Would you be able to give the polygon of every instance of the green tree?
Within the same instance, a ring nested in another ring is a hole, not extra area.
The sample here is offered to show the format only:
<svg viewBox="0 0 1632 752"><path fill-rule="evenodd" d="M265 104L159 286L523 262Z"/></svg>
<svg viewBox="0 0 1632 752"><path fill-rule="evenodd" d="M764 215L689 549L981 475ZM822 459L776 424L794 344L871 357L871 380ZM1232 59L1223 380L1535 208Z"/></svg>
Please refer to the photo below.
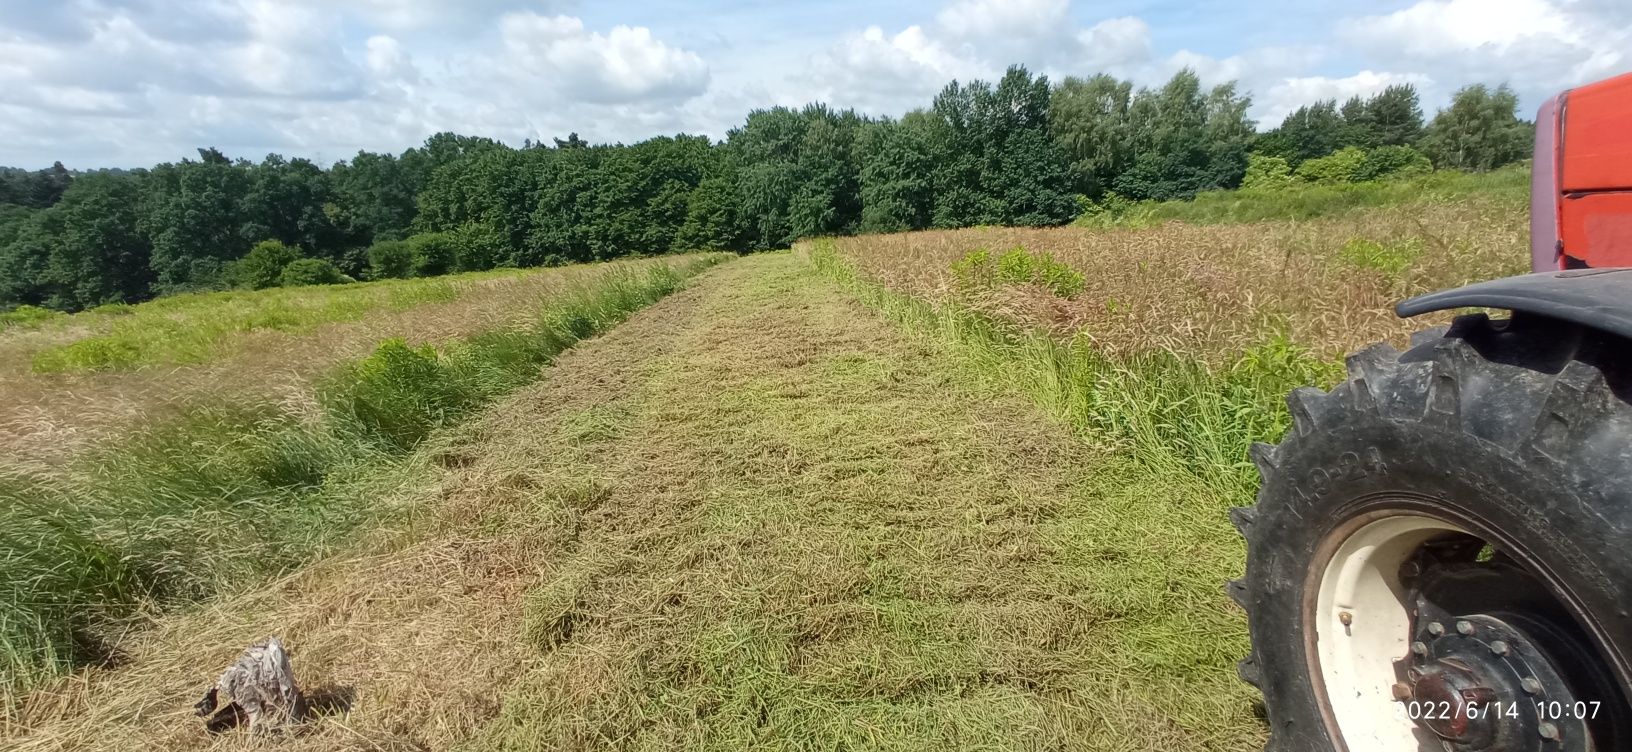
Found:
<svg viewBox="0 0 1632 752"><path fill-rule="evenodd" d="M720 174L703 180L692 192L687 202L687 214L684 222L676 233L674 248L679 251L700 250L723 250L744 251L750 247L747 227L740 213L742 199L737 190L738 181L735 171L721 160Z"/></svg>
<svg viewBox="0 0 1632 752"><path fill-rule="evenodd" d="M355 281L343 273L337 266L327 259L311 258L300 258L288 264L281 273L278 282L279 286L291 287L348 283Z"/></svg>
<svg viewBox="0 0 1632 752"><path fill-rule="evenodd" d="M380 240L399 240L409 236L417 210L416 197L420 188L403 162L392 155L361 151L349 162L336 163L329 171L335 197L329 211L336 227L353 242L367 244Z"/></svg>
<svg viewBox="0 0 1632 752"><path fill-rule="evenodd" d="M1367 100L1365 107L1367 123L1372 133L1369 143L1362 146L1407 146L1417 143L1423 135L1424 122L1417 92L1412 84L1396 84L1387 87L1377 95Z"/></svg>
<svg viewBox="0 0 1632 752"><path fill-rule="evenodd" d="M1050 87L1045 76L1032 76L1023 66L1012 66L995 87L980 80L963 87L954 81L938 95L931 110L939 122L935 128L936 162L934 225L943 227L976 224L1048 225L1070 221L1079 210L1072 190L1074 180L1066 156L1049 132Z"/></svg>
<svg viewBox="0 0 1632 752"><path fill-rule="evenodd" d="M143 187L140 177L110 173L91 173L75 179L54 206L47 210L55 226L47 277L54 288L57 307L76 309L117 302L137 302L149 297L153 274L149 268L152 246L138 229L138 205Z"/></svg>
<svg viewBox="0 0 1632 752"><path fill-rule="evenodd" d="M1478 171L1489 170L1524 159L1528 154L1534 135L1534 125L1517 117L1518 98L1505 84L1493 90L1481 84L1466 87L1456 92L1450 106L1438 113L1428 127L1421 144L1422 151L1431 159L1436 167Z"/></svg>
<svg viewBox="0 0 1632 752"><path fill-rule="evenodd" d="M1285 118L1275 132L1278 137L1260 146L1260 150L1269 155L1285 157L1295 169L1302 161L1328 155L1342 147L1349 139L1349 132L1343 116L1339 113L1335 100L1327 100L1300 107Z"/></svg>
<svg viewBox="0 0 1632 752"><path fill-rule="evenodd" d="M340 250L340 234L330 216L335 195L328 174L307 159L287 160L280 155L270 154L258 165L251 168L249 184L241 202L244 221L239 233L248 240L271 238L303 249L307 255L337 257Z"/></svg>
<svg viewBox="0 0 1632 752"><path fill-rule="evenodd" d="M743 216L750 218L752 241L759 248L784 247L800 237L851 232L860 224L861 206L858 157L854 148L856 133L864 121L852 111L835 111L822 104L811 104L797 111L782 107L752 111L744 125L728 133L727 149L738 168Z"/></svg>
<svg viewBox="0 0 1632 752"><path fill-rule="evenodd" d="M152 243L151 266L155 274L154 291L161 294L225 286L225 266L247 252L249 244L240 231L244 223L242 199L248 193L251 181L248 162L232 163L215 149L200 149L200 160L157 165L148 176L138 210L138 228Z"/></svg>
<svg viewBox="0 0 1632 752"><path fill-rule="evenodd" d="M289 264L304 257L300 250L277 240L265 240L252 247L248 253L234 264L232 276L236 285L253 289L265 289L279 284L280 276Z"/></svg>
<svg viewBox="0 0 1632 752"><path fill-rule="evenodd" d="M1135 156L1132 165L1112 182L1116 193L1129 198L1167 200L1193 197L1198 191L1237 187L1246 173L1248 153L1254 141L1252 121L1245 116L1251 100L1237 92L1232 81L1203 93L1198 76L1187 68L1179 72L1159 90L1141 89L1130 106L1131 139Z"/></svg>
<svg viewBox="0 0 1632 752"><path fill-rule="evenodd" d="M860 229L864 232L892 232L925 228L930 225L934 209L933 177L935 164L933 116L921 110L907 114L901 121L887 119L864 126L857 137L860 159L860 185L863 208Z"/></svg>
<svg viewBox="0 0 1632 752"><path fill-rule="evenodd" d="M1101 73L1088 79L1068 77L1052 91L1050 106L1050 126L1055 141L1070 158L1077 180L1077 190L1097 200L1109 189L1115 177L1127 169L1134 159L1129 116L1132 97L1132 84Z"/></svg>
<svg viewBox="0 0 1632 752"><path fill-rule="evenodd" d="M525 245L511 263L516 266L575 263L592 260L591 239L589 228L594 209L598 165L608 148L591 147L535 151L544 155L535 167L537 174L534 199L528 219L529 230Z"/></svg>

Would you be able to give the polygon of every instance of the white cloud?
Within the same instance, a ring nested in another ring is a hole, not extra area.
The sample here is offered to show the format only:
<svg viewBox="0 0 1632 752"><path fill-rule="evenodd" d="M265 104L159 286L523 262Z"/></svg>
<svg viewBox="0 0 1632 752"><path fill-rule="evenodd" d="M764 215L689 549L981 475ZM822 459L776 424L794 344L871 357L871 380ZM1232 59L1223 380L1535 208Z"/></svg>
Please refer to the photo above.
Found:
<svg viewBox="0 0 1632 752"><path fill-rule="evenodd" d="M1522 92L1534 97L1610 75L1632 65L1632 3L1586 0L1421 0L1413 5L1389 14L1346 19L1339 27L1338 38L1372 59L1434 71L1434 78L1453 86L1476 82L1510 82Z"/></svg>
<svg viewBox="0 0 1632 752"><path fill-rule="evenodd" d="M1310 9L1293 15L1323 23L1315 30L1262 24L1268 10L1252 4L1186 10L1182 18L1157 5L1144 16L1095 17L1095 5L1067 0L919 0L929 7L878 6L877 15L861 0L832 0L849 15L829 31L769 27L775 17L809 20L829 12L826 5L793 13L725 12L724 0L701 0L689 15L653 9L648 16L561 0L0 0L0 164L139 165L189 155L195 145L214 145L251 158L271 149L323 159L346 158L358 148L399 151L439 129L478 133L516 142L578 132L594 140L632 140L683 130L721 136L753 107L819 101L891 116L928 103L949 80L995 79L1016 61L1053 79L1104 72L1156 87L1182 67L1193 67L1208 85L1234 79L1255 98L1251 114L1270 127L1296 106L1318 99L1370 94L1393 82L1416 83L1430 114L1459 86L1476 82L1514 84L1527 106L1560 89L1632 68L1632 3L1625 0L1403 0L1397 10L1350 17ZM1208 39L1206 53L1177 44L1157 44L1189 34Z"/></svg>
<svg viewBox="0 0 1632 752"><path fill-rule="evenodd" d="M937 15L937 22L940 28L953 37L963 39L1013 38L1032 39L1069 32L1068 13L1070 0L962 0L948 6Z"/></svg>
<svg viewBox="0 0 1632 752"><path fill-rule="evenodd" d="M616 26L607 34L586 30L581 19L568 16L544 16L532 13L511 13L501 19L502 36L506 53L500 64L526 82L552 89L577 100L600 104L628 103L641 100L682 101L703 93L709 82L709 68L697 54L657 40L646 27Z"/></svg>

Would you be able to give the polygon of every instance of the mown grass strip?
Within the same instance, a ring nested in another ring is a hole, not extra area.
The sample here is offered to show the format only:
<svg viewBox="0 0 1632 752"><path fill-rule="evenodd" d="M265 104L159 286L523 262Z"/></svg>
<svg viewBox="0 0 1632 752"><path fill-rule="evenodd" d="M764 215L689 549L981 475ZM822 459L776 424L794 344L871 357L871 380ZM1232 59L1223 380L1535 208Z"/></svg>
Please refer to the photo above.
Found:
<svg viewBox="0 0 1632 752"><path fill-rule="evenodd" d="M531 327L490 331L440 349L387 340L371 356L338 369L322 384L317 415L302 415L280 405L195 407L175 422L149 428L90 453L52 478L20 477L0 470L0 696L13 700L28 688L78 666L111 660L110 628L136 613L197 601L293 568L334 545L349 531L392 510L379 501L404 480L413 451L433 433L536 377L540 367L580 340L606 330L679 288L686 278L729 257L712 253L680 264L617 270L549 301Z"/></svg>
<svg viewBox="0 0 1632 752"><path fill-rule="evenodd" d="M1164 349L1113 358L1097 351L1086 338L1061 339L952 304L940 305L900 294L861 276L838 255L831 241L819 239L805 243L801 251L819 272L837 281L893 319L932 330L954 344L982 371L1016 386L1057 417L1101 440L1120 444L1153 470L1198 478L1215 494L1239 504L1252 496L1259 480L1247 454L1252 441L1276 441L1290 423L1283 396L1297 386L1334 383L1342 373L1342 364L1319 359L1277 334L1244 352L1226 367L1218 368Z"/></svg>

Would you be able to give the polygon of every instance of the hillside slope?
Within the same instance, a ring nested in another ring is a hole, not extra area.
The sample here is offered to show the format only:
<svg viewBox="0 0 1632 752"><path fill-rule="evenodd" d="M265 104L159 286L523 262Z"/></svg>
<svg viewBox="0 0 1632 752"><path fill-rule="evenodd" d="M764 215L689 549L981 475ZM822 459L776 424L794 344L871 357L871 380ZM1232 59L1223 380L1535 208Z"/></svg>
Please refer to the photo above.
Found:
<svg viewBox="0 0 1632 752"><path fill-rule="evenodd" d="M1241 556L1222 518L1207 536L1174 535L1168 521L1196 513L1184 487L1164 486L1115 457L1095 452L1020 397L979 385L954 355L902 331L785 253L735 261L556 361L543 379L422 453L398 500L417 511L357 549L274 585L171 620L129 643L121 667L88 672L34 695L0 745L23 750L250 748L250 739L210 739L189 712L198 692L246 644L271 632L285 637L306 690L351 712L326 716L278 749L739 749L753 745L821 749L942 749L1241 750L1261 748L1261 727L1232 663L1245 649L1242 621L1211 580Z"/></svg>

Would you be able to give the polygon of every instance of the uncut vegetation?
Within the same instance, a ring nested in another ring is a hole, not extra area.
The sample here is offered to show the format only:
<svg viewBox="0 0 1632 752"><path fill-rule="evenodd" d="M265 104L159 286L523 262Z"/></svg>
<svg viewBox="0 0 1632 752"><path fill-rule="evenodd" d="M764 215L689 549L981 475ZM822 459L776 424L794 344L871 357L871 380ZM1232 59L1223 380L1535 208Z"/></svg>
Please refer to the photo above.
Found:
<svg viewBox="0 0 1632 752"><path fill-rule="evenodd" d="M9 398L0 402L0 456L35 467L55 465L83 448L133 427L164 421L194 404L229 400L309 405L314 381L338 362L365 356L382 340L401 336L414 345L435 344L525 322L551 297L620 267L687 262L688 256L670 257L538 270L510 270L443 277L343 285L184 294L135 305L111 305L74 314L55 313L0 326L0 388Z"/></svg>
<svg viewBox="0 0 1632 752"><path fill-rule="evenodd" d="M1052 82L1016 66L996 82L952 82L926 107L897 118L873 118L819 104L754 111L721 142L684 134L625 145L592 145L576 136L514 148L487 138L440 133L399 155L366 153L328 167L275 154L253 163L204 147L197 157L142 170L72 173L60 164L42 171L0 170L0 315L20 322L40 315L32 309L71 311L199 290L308 285L571 263L683 251L781 248L802 237L985 225L1051 226L1137 202L1185 199L1220 189L1363 183L1442 170L1483 171L1523 159L1531 126L1516 116L1517 100L1506 88L1469 87L1427 122L1411 86L1393 86L1368 98L1312 103L1263 133L1246 114L1252 100L1232 83L1205 89L1193 71L1183 70L1162 86L1135 90L1131 83L1103 75Z"/></svg>
<svg viewBox="0 0 1632 752"><path fill-rule="evenodd" d="M377 500L407 476L401 459L442 427L536 377L540 367L579 340L604 330L678 288L685 279L727 257L715 254L599 270L553 291L524 321L510 321L433 345L388 338L365 357L333 366L315 382L306 401L278 402L220 395L218 401L190 404L179 414L118 434L47 470L30 469L11 456L0 469L0 691L11 708L24 690L75 666L113 661L120 631L160 610L238 589L302 564L342 539L359 524L395 512ZM388 287L356 294L375 303L396 299ZM193 308L229 310L229 298L192 302Z"/></svg>

